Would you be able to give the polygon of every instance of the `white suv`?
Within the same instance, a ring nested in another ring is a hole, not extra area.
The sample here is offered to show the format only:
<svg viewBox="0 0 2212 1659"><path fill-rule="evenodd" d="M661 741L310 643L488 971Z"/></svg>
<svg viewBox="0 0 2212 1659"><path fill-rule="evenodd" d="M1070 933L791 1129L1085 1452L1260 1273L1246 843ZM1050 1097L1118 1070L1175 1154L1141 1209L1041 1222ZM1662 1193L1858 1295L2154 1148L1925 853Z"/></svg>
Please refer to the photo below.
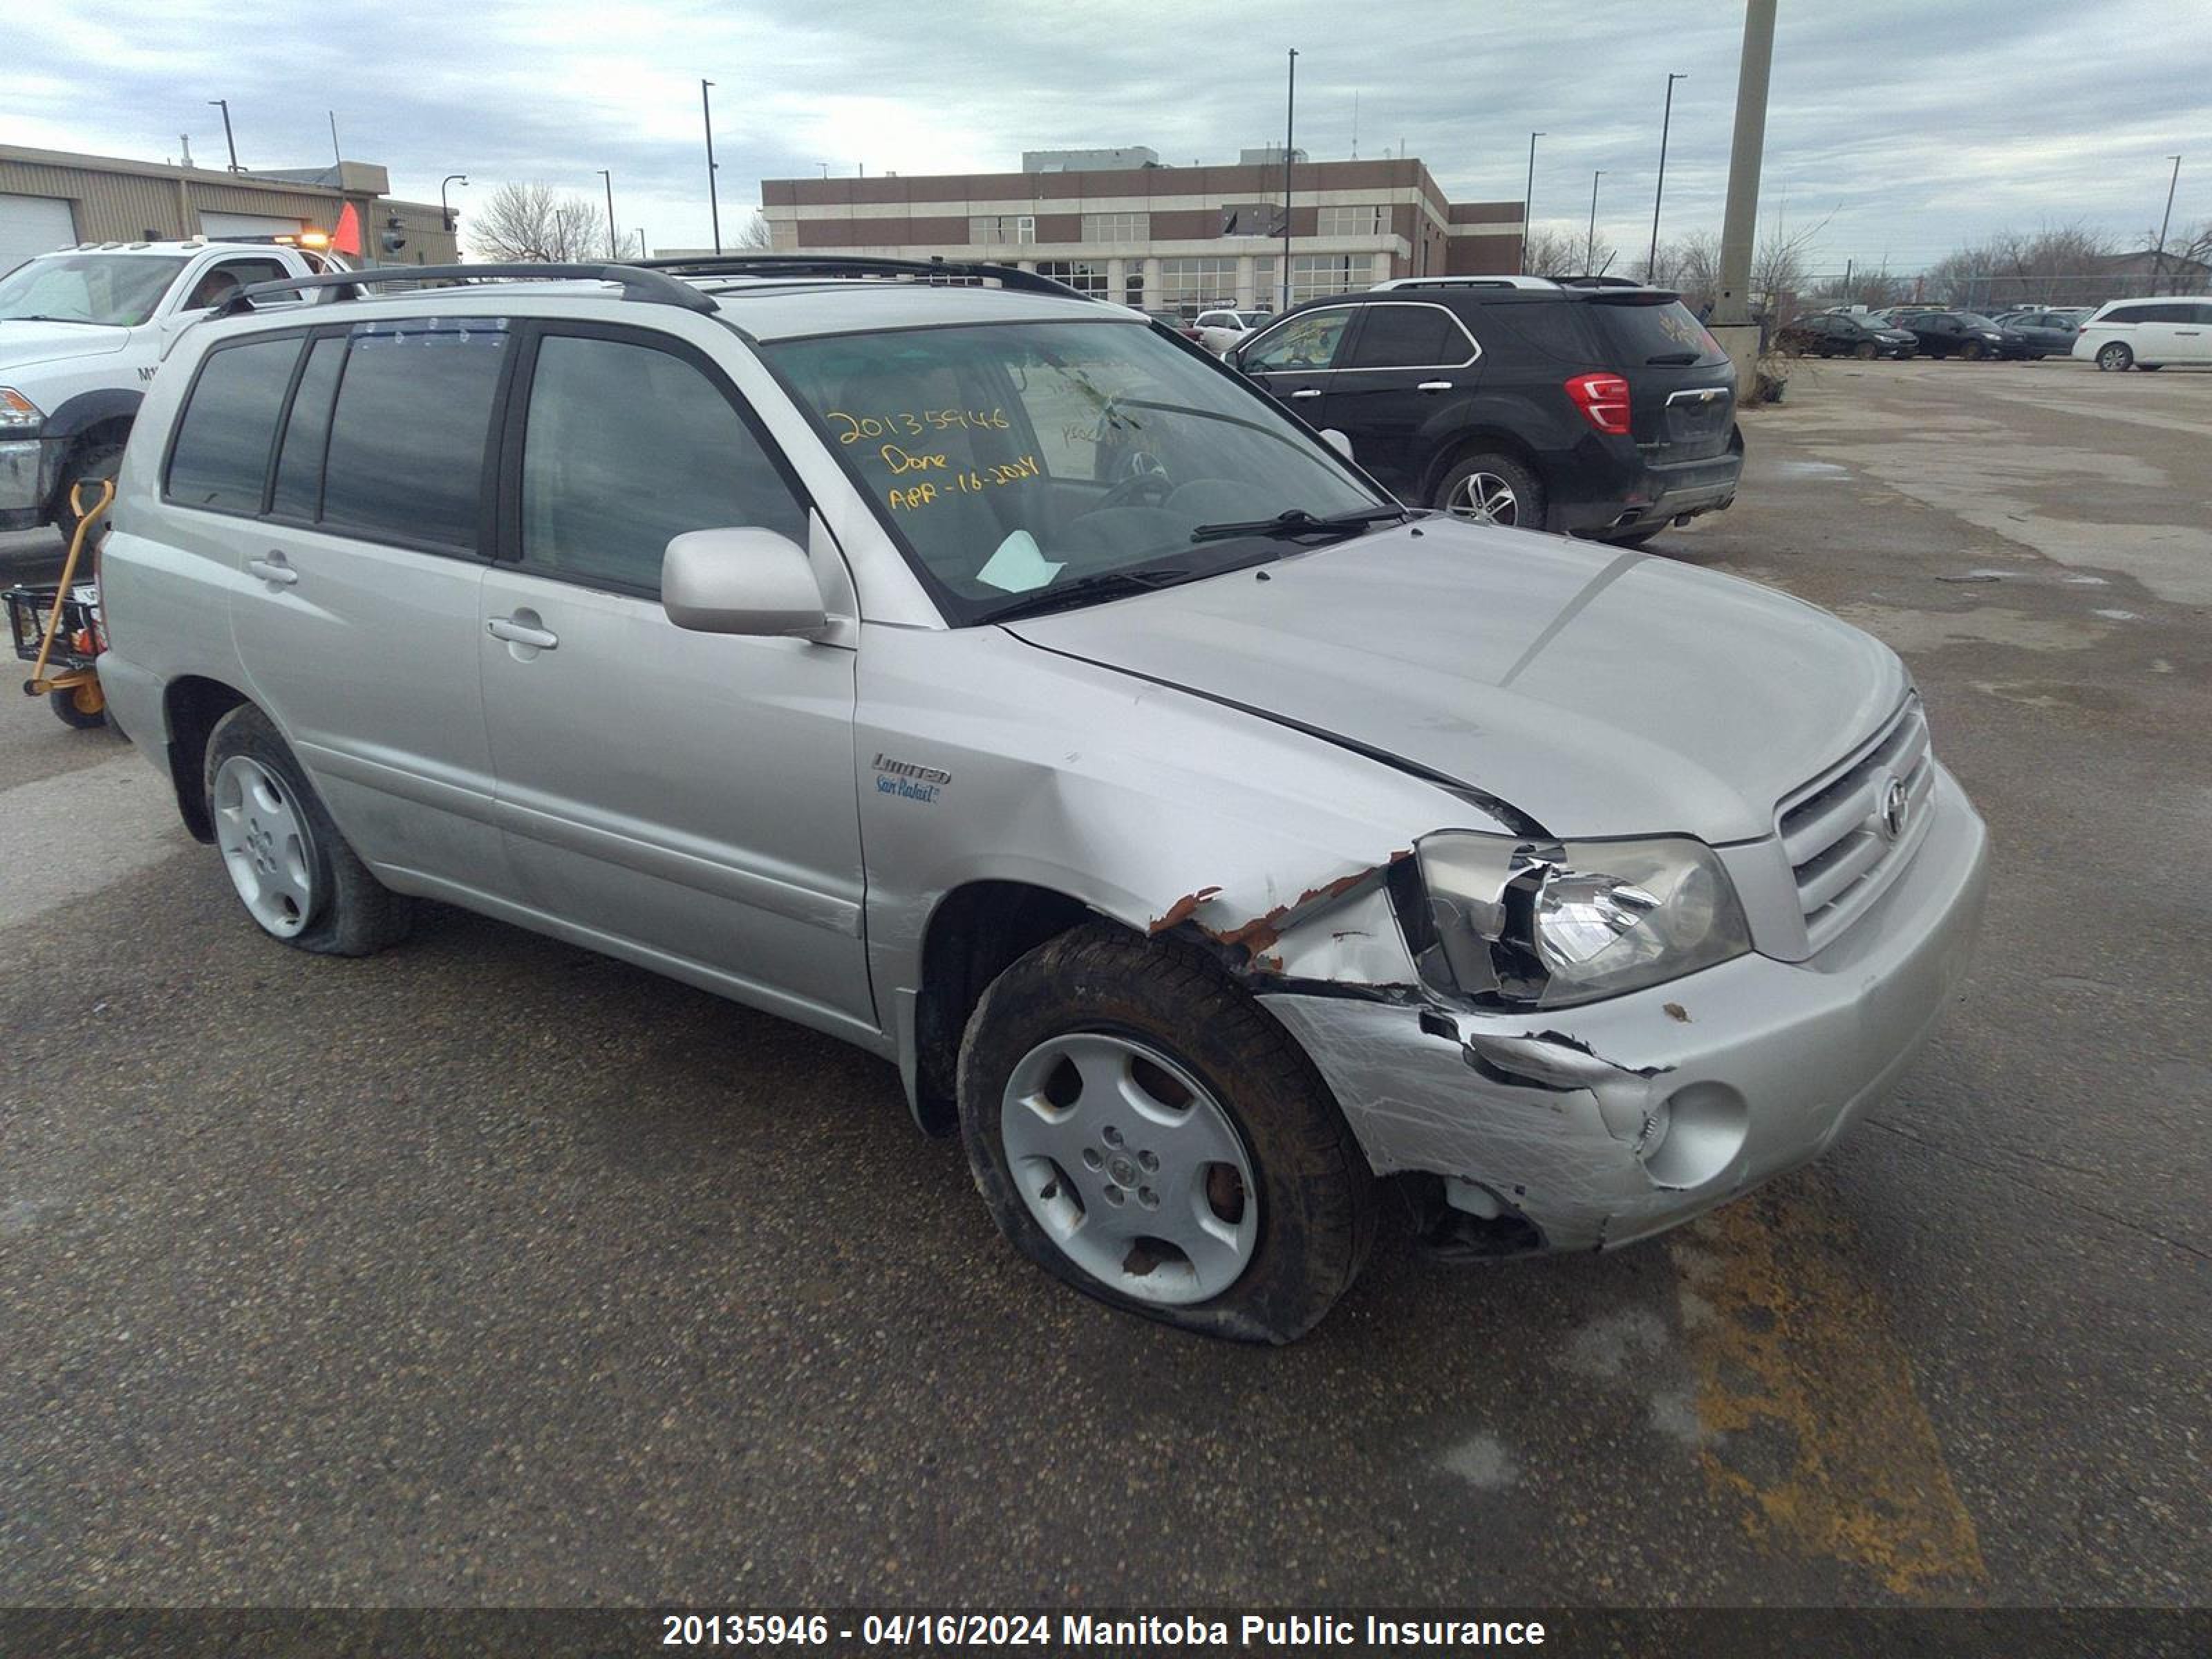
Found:
<svg viewBox="0 0 2212 1659"><path fill-rule="evenodd" d="M245 285L309 275L328 268L327 257L291 246L213 242L202 240L88 245L33 258L0 277L0 530L20 530L53 521L67 534L74 528L69 483L112 477L148 384L179 333L227 295Z"/></svg>
<svg viewBox="0 0 2212 1659"><path fill-rule="evenodd" d="M2101 371L2118 372L2132 367L2151 371L2170 364L2212 364L2212 297L2172 297L2109 302L2082 325L2071 349L2071 356L2093 361Z"/></svg>
<svg viewBox="0 0 2212 1659"><path fill-rule="evenodd" d="M295 949L357 955L398 940L415 895L477 909L797 1020L894 1061L921 1125L962 1136L975 1183L1005 1234L1045 1269L1113 1305L1218 1335L1287 1340L1318 1321L1359 1270L1389 1180L1434 1246L1461 1256L1613 1248L1665 1229L1816 1155L1889 1087L1960 985L1984 888L1984 829L1942 763L1905 668L1879 641L1771 589L1619 549L1410 512L1248 380L1133 314L1018 270L761 255L664 271L599 266L212 322L190 331L147 400L103 554L109 706L221 861L252 924ZM370 281L514 275L464 265Z"/></svg>

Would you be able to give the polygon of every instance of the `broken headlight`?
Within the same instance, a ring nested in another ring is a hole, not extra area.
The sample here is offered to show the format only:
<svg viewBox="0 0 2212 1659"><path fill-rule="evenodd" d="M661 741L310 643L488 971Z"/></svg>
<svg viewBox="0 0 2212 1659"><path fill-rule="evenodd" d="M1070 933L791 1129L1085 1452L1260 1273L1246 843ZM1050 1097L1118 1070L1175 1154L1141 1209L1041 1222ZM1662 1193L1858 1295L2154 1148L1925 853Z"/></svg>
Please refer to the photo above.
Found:
<svg viewBox="0 0 2212 1659"><path fill-rule="evenodd" d="M1431 836L1418 845L1422 914L1407 919L1425 977L1462 994L1532 1006L1553 1007L1586 1002L1668 981L1744 954L1752 948L1748 928L1732 884L1717 858L1703 843L1689 839L1544 843L1462 831Z"/></svg>

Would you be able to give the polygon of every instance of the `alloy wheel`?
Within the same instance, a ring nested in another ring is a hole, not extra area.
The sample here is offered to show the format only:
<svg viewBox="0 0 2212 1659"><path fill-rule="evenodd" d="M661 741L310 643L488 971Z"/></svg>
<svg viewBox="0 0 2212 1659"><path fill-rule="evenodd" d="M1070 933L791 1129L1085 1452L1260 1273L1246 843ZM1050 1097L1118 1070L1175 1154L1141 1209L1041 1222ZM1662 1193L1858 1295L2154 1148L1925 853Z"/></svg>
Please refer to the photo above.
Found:
<svg viewBox="0 0 2212 1659"><path fill-rule="evenodd" d="M1454 515L1476 522L1510 526L1517 524L1520 503L1510 482L1491 472L1477 471L1462 480L1453 490L1446 509Z"/></svg>
<svg viewBox="0 0 2212 1659"><path fill-rule="evenodd" d="M1009 1170L1029 1213L1071 1261L1100 1283L1138 1300L1175 1306L1206 1301L1230 1289L1249 1266L1258 1244L1258 1188L1249 1156L1231 1119L1211 1092L1178 1063L1141 1042L1104 1032L1057 1035L1036 1047L1012 1070L1002 1099L999 1127Z"/></svg>
<svg viewBox="0 0 2212 1659"><path fill-rule="evenodd" d="M216 775L212 793L216 843L239 898L260 926L277 938L294 938L307 924L314 906L313 845L306 820L288 786L274 771L246 755L234 755L222 763Z"/></svg>

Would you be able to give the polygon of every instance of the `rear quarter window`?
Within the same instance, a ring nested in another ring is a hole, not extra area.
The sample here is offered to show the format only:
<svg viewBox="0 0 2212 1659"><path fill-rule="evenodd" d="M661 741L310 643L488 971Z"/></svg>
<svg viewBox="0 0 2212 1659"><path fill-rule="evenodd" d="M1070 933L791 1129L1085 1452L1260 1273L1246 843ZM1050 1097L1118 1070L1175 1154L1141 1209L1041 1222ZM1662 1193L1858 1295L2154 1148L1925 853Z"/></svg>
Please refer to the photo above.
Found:
<svg viewBox="0 0 2212 1659"><path fill-rule="evenodd" d="M259 514L277 425L302 342L294 336L225 346L209 353L188 396L168 460L166 487L167 498L180 505L237 514Z"/></svg>

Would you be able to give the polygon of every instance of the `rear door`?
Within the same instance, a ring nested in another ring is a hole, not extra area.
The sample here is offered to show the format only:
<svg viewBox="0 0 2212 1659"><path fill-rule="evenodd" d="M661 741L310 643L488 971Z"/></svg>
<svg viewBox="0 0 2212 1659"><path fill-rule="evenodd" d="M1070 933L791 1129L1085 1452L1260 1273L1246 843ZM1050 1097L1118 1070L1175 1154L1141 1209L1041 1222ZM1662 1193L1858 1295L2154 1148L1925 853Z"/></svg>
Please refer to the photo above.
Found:
<svg viewBox="0 0 2212 1659"><path fill-rule="evenodd" d="M1357 307L1334 305L1299 313L1245 343L1237 349L1237 367L1314 426L1326 426L1322 405L1332 385L1335 364L1349 333Z"/></svg>
<svg viewBox="0 0 2212 1659"><path fill-rule="evenodd" d="M317 330L289 373L289 414L232 605L233 633L256 701L272 716L322 792L333 817L366 861L487 895L507 889L503 854L491 817L491 776L477 656L477 596L489 544L489 435L511 351L507 320L496 317L407 316ZM190 507L202 486L182 476L182 436L167 478L171 499ZM210 353L211 364L240 348Z"/></svg>
<svg viewBox="0 0 2212 1659"><path fill-rule="evenodd" d="M799 485L733 386L699 344L624 325L549 321L532 325L510 408L501 464L502 556L484 578L475 643L497 778L498 817L524 904L587 942L824 1025L874 1030L861 927L863 879L853 731L855 653L846 645L686 632L670 622L659 600L662 555L671 537L693 529L765 526L837 561Z"/></svg>
<svg viewBox="0 0 2212 1659"><path fill-rule="evenodd" d="M2175 308L2179 313L2172 330L2172 343L2169 362L2212 362L2212 302L2192 301L2179 303Z"/></svg>
<svg viewBox="0 0 2212 1659"><path fill-rule="evenodd" d="M1734 428L1734 371L1726 353L1702 324L1677 300L1632 290L1612 292L1595 289L1583 305L1602 343L1607 366L1627 380L1631 390L1631 434L1648 463L1666 465L1711 459L1728 452Z"/></svg>
<svg viewBox="0 0 2212 1659"><path fill-rule="evenodd" d="M1352 440L1355 460L1401 499L1415 498L1438 432L1463 427L1480 368L1480 351L1475 341L1452 311L1433 301L1376 301L1361 307L1355 332L1341 350L1316 423L1342 430Z"/></svg>

